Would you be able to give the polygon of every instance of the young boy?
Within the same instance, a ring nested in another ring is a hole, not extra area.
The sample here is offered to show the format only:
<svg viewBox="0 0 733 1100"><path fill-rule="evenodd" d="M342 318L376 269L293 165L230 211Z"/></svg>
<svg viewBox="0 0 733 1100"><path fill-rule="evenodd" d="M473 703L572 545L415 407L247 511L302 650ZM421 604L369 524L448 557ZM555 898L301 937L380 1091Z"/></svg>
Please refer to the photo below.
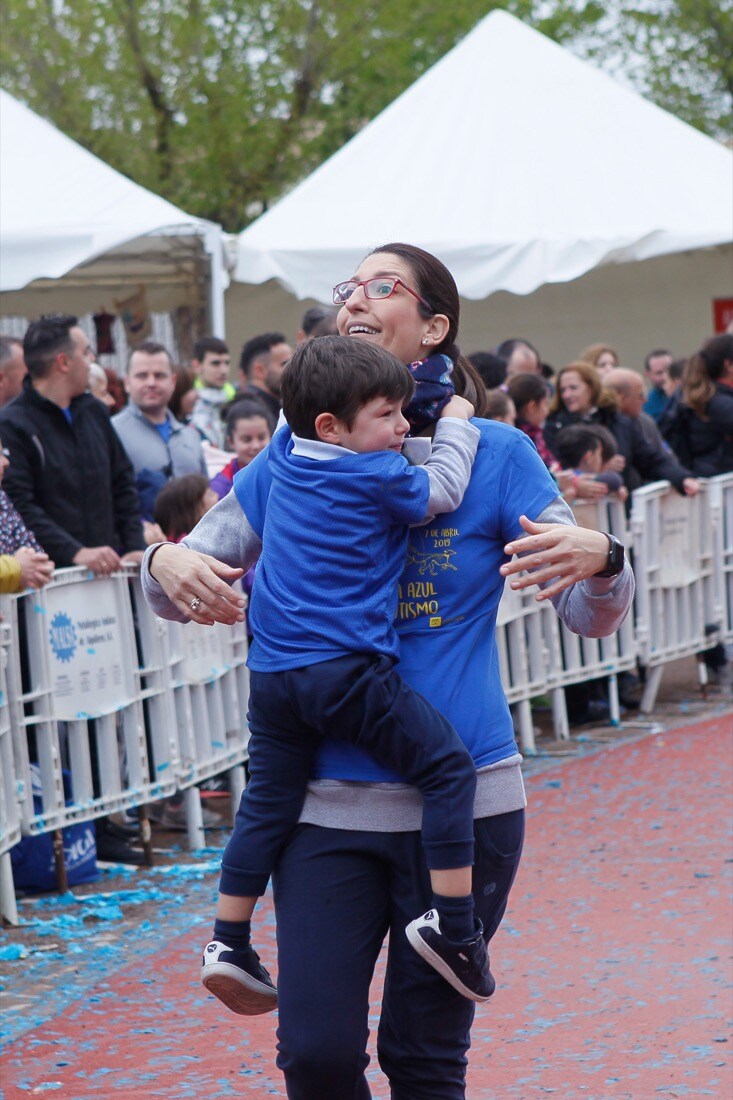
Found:
<svg viewBox="0 0 733 1100"><path fill-rule="evenodd" d="M191 365L196 374L194 386L198 396L192 412L191 421L205 440L218 448L223 449L225 431L222 416L223 407L236 396L236 390L229 380L230 362L230 355L228 347L224 341L212 336L205 336L195 343Z"/></svg>
<svg viewBox="0 0 733 1100"><path fill-rule="evenodd" d="M471 882L475 772L473 761L448 722L402 681L394 669L399 644L392 624L397 604L397 582L404 566L409 526L459 506L469 480L480 433L467 422L473 407L445 388L431 456L423 467L411 467L401 453L408 427L401 410L415 390L409 370L382 348L346 337L323 337L300 346L282 375L283 410L290 429L276 432L267 455L272 481L261 526L262 549L249 611L254 640L250 653L250 777L223 860L213 941L203 950L202 983L234 1012L252 1016L276 1007L277 992L249 942L250 918L290 831L298 821L315 750L325 736L359 745L420 789L423 795L423 842L434 894L432 911L408 924L407 935L414 948L459 991L476 1002L488 999L494 987L480 925L474 916ZM246 469L234 490L246 492Z"/></svg>
<svg viewBox="0 0 733 1100"><path fill-rule="evenodd" d="M606 432L601 426L581 424L568 425L558 433L555 443L555 454L564 469L571 469L577 474L592 474L595 480L606 484L609 492L617 493L624 501L628 495L621 476L617 471L603 469L604 462L615 453L615 445L610 455L604 456L604 440ZM607 441L607 453L610 445ZM604 431L604 438L600 436Z"/></svg>

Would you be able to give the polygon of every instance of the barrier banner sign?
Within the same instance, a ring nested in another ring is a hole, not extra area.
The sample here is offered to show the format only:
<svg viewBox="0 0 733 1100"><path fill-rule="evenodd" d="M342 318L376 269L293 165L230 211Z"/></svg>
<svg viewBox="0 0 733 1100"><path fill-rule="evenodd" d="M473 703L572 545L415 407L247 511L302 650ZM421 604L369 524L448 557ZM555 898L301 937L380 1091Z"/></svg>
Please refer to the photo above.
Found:
<svg viewBox="0 0 733 1100"><path fill-rule="evenodd" d="M225 664L222 649L222 628L219 624L211 627L193 623L186 626L183 632L185 662L184 663L184 674L187 681L192 684L209 682L222 674L225 669Z"/></svg>
<svg viewBox="0 0 733 1100"><path fill-rule="evenodd" d="M677 588L690 584L698 578L699 574L698 554L695 550L697 533L692 522L691 511L687 498L672 492L667 494L663 499L660 519L660 582L663 588Z"/></svg>
<svg viewBox="0 0 733 1100"><path fill-rule="evenodd" d="M110 713L131 702L134 695L131 666L132 655L125 653L122 645L115 582L109 579L98 579L93 585L86 583L51 586L45 592L45 635L52 690L55 701L55 716L61 721Z"/></svg>

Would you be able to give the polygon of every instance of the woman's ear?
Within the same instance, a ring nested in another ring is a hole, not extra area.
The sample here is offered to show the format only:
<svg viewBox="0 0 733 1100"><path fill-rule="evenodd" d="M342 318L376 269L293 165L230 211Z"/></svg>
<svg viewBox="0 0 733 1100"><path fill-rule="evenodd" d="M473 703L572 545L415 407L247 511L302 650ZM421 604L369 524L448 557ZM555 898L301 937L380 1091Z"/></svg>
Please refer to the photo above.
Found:
<svg viewBox="0 0 733 1100"><path fill-rule="evenodd" d="M432 348L437 347L446 339L450 327L450 323L446 315L436 314L430 320L425 335L425 339Z"/></svg>
<svg viewBox="0 0 733 1100"><path fill-rule="evenodd" d="M344 429L343 423L339 420L331 412L324 412L315 417L314 426L317 437L320 441L326 442L335 445L342 445L342 436Z"/></svg>

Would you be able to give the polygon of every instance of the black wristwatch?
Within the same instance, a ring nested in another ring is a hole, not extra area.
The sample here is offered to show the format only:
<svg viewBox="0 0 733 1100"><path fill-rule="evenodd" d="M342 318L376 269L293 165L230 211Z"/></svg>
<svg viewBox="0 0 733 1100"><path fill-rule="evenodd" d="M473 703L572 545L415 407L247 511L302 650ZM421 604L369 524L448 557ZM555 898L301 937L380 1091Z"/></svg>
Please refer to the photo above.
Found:
<svg viewBox="0 0 733 1100"><path fill-rule="evenodd" d="M609 541L609 552L605 568L592 576L601 578L610 578L618 575L623 570L625 561L625 553L623 544L610 533L604 533Z"/></svg>

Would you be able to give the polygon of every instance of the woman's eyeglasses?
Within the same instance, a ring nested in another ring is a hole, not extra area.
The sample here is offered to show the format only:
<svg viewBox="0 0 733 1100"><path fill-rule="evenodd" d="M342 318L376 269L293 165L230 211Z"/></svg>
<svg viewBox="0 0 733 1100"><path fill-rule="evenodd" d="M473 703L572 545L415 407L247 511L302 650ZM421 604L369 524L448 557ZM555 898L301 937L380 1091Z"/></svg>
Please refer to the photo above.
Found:
<svg viewBox="0 0 733 1100"><path fill-rule="evenodd" d="M363 287L365 296L372 300L382 300L388 298L394 293L398 286L402 287L427 309L433 312L431 306L415 291L397 277L377 277L367 280L360 281L355 279L347 280L336 285L333 289L333 302L337 305L343 305L359 287Z"/></svg>
<svg viewBox="0 0 733 1100"><path fill-rule="evenodd" d="M1 456L9 461L11 456L11 451L7 448L2 448L0 451Z"/></svg>

